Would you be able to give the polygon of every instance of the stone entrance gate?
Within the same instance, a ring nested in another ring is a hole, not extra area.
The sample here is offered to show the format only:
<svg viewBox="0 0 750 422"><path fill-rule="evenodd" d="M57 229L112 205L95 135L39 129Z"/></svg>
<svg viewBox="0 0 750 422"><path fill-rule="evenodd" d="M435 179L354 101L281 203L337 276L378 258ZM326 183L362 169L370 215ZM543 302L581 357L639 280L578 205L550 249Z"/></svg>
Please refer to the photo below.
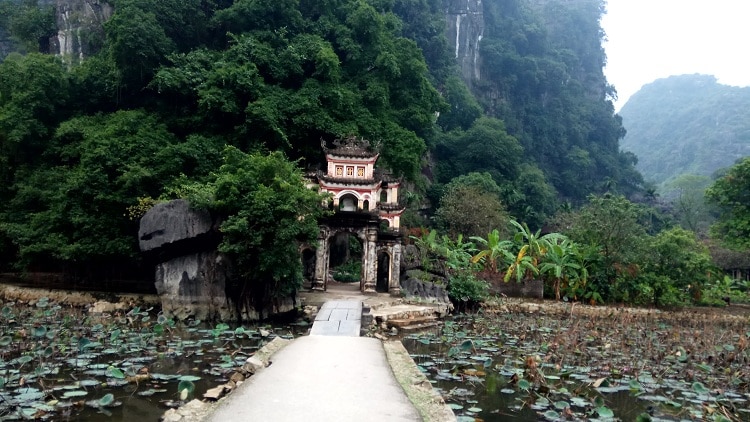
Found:
<svg viewBox="0 0 750 422"><path fill-rule="evenodd" d="M326 291L329 278L329 270L331 241L337 234L348 233L358 238L362 244L362 271L360 281L360 290L364 293L376 293L378 285L377 277L379 272L378 265L379 261L378 256L382 254L388 254L387 268L380 268L381 274L387 274L386 288L391 295L400 295L400 268L401 240L399 232L381 231L377 217L369 213L353 212L340 212L320 223L317 245L314 276L311 284L312 290Z"/></svg>
<svg viewBox="0 0 750 422"><path fill-rule="evenodd" d="M339 233L348 233L357 237L362 243L362 270L360 280L360 290L366 294L386 290L393 295L400 295L400 270L401 236L399 232L400 218L405 209L398 201L401 180L375 168L380 153L367 141L353 136L333 141L333 148L327 148L325 141L320 142L326 156L326 170L308 174L309 186L329 195L323 205L334 211L332 216L321 222L315 256L315 270L309 285L314 290L326 290L329 278L331 239ZM310 253L303 252L303 261L309 278L309 263Z"/></svg>

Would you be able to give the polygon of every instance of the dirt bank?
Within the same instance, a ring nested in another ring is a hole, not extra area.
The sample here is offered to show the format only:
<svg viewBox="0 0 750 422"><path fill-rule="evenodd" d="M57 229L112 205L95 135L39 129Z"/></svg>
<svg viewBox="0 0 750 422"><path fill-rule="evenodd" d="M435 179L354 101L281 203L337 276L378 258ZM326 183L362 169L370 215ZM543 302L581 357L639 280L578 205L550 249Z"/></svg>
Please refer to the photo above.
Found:
<svg viewBox="0 0 750 422"><path fill-rule="evenodd" d="M701 318L712 320L720 320L729 322L750 321L750 305L744 304L735 304L724 307L692 307L670 310L651 308L643 308L619 306L593 306L577 303L507 298L491 299L483 304L482 311L490 313L529 313L533 314L602 317L617 315L625 315L648 318L661 317L675 320Z"/></svg>
<svg viewBox="0 0 750 422"><path fill-rule="evenodd" d="M157 295L102 292L81 292L62 290L22 287L6 284L0 284L0 299L4 301L12 301L34 305L41 297L46 297L52 302L75 307L87 307L92 306L97 303L105 302L117 305L124 306L146 305L150 306L160 304L159 299Z"/></svg>

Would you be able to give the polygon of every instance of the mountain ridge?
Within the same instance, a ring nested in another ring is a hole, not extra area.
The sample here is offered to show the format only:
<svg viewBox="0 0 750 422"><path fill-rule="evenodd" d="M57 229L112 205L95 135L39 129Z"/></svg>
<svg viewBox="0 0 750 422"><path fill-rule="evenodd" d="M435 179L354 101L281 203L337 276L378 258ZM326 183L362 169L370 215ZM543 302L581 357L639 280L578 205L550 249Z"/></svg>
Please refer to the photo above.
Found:
<svg viewBox="0 0 750 422"><path fill-rule="evenodd" d="M672 76L658 80L646 85L629 99L620 112L627 133L621 143L622 149L634 153L638 158L637 168L647 181L663 186L681 174L712 175L718 170L730 166L738 159L750 154L750 87L737 87L720 84L714 76L693 74Z"/></svg>

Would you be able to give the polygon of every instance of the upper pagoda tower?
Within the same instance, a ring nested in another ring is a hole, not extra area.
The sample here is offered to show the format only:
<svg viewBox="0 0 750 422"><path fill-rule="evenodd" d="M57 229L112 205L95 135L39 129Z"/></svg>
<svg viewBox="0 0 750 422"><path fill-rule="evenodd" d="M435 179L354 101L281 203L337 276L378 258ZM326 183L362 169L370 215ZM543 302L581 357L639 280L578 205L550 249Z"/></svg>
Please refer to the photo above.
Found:
<svg viewBox="0 0 750 422"><path fill-rule="evenodd" d="M400 186L400 180L374 168L380 154L368 141L354 136L338 139L332 142L333 148L328 148L323 140L321 144L326 156L327 166L327 172L318 172L314 178L314 183L318 185L320 192L329 192L332 197L332 206L335 211L350 212L364 212L378 215L380 221L387 220L389 230L398 231L400 224L400 217L405 209L398 204L398 190Z"/></svg>

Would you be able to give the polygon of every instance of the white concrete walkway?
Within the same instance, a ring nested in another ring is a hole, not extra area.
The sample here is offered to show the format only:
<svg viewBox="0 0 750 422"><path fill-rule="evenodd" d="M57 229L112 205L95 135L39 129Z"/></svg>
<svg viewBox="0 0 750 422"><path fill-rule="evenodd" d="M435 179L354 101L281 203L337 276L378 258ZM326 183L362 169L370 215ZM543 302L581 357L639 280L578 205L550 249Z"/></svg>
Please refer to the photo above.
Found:
<svg viewBox="0 0 750 422"><path fill-rule="evenodd" d="M311 335L297 339L273 356L271 365L250 378L220 404L217 410L208 420L215 422L236 422L243 421L264 422L308 421L343 422L414 422L422 419L397 382L386 359L382 344L379 340L371 338L340 336Z"/></svg>

